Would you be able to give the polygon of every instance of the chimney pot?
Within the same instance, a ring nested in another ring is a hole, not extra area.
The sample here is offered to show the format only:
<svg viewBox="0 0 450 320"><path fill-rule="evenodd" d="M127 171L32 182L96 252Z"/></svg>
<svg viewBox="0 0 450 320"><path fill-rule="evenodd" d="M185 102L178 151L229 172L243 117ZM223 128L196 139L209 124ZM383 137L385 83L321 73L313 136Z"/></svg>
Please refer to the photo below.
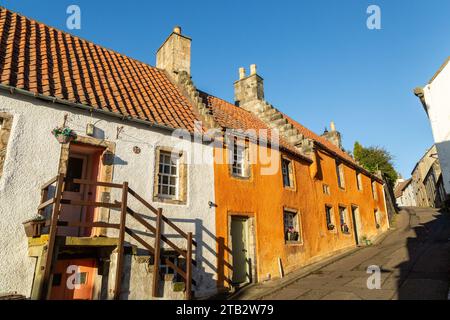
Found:
<svg viewBox="0 0 450 320"><path fill-rule="evenodd" d="M181 27L179 26L175 26L173 30L173 32L181 35Z"/></svg>
<svg viewBox="0 0 450 320"><path fill-rule="evenodd" d="M335 131L336 131L336 129L334 121L331 121L330 126L330 128L332 132Z"/></svg>
<svg viewBox="0 0 450 320"><path fill-rule="evenodd" d="M239 70L239 78L240 80L244 78L245 78L245 72L246 74L245 69L246 68L240 67Z"/></svg>
<svg viewBox="0 0 450 320"><path fill-rule="evenodd" d="M256 64L251 64L250 67L250 75L253 75L257 73L257 68Z"/></svg>
<svg viewBox="0 0 450 320"><path fill-rule="evenodd" d="M184 72L190 75L191 55L191 38L181 35L181 27L175 26L173 29L173 31L163 43L156 53L156 67L162 69L166 70L171 75L175 73Z"/></svg>

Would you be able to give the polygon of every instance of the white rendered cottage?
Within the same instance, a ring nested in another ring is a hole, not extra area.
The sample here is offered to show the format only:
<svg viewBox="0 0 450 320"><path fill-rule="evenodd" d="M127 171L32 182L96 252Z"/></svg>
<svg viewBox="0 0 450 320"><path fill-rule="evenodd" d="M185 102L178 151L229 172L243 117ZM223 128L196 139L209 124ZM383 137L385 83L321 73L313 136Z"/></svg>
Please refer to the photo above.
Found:
<svg viewBox="0 0 450 320"><path fill-rule="evenodd" d="M4 9L0 8L0 213L0 292L16 292L35 299L127 299L178 298L209 295L216 292L216 254L214 195L213 149L207 142L194 142L195 122L208 120L183 90L189 90L189 84L177 87L174 72L190 73L190 39L181 35L180 28L176 28L159 50L157 68L148 65ZM51 132L57 126L70 128L77 135L74 140L61 144ZM33 221L26 224L32 234L25 235L23 222L36 216L38 208L46 222ZM202 154L202 161L192 162L193 153ZM156 273L159 281L152 281ZM66 288L71 282L75 288Z"/></svg>

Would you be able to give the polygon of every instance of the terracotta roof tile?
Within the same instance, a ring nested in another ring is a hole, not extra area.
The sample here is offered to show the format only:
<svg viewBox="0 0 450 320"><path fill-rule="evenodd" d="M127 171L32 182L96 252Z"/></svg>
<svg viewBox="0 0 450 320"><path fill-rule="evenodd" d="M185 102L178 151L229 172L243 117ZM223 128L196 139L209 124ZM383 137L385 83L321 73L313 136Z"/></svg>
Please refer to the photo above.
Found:
<svg viewBox="0 0 450 320"><path fill-rule="evenodd" d="M252 113L234 105L224 100L208 94L204 92L200 92L200 96L205 104L212 110L214 119L221 127L239 130L257 130L258 138L270 142L272 130L269 126ZM281 148L287 151L310 161L312 161L300 153L297 149L287 142L284 138L280 136L279 144Z"/></svg>
<svg viewBox="0 0 450 320"><path fill-rule="evenodd" d="M357 165L355 161L351 156L341 149L329 141L325 138L317 134L310 130L291 118L284 114L283 115L286 119L291 124L302 134L306 137L313 140L324 148L329 150L336 154L340 157L352 163L353 164Z"/></svg>
<svg viewBox="0 0 450 320"><path fill-rule="evenodd" d="M2 84L61 99L74 103L82 104L163 125L193 131L194 123L198 118L189 102L168 78L163 71L128 57L15 13L0 6L0 80Z"/></svg>

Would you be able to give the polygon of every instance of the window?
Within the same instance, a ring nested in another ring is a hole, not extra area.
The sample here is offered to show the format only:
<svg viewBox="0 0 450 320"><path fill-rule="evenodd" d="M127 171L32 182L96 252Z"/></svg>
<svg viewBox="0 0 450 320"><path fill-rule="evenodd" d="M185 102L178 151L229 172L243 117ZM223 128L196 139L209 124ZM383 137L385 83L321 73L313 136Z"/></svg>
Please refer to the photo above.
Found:
<svg viewBox="0 0 450 320"><path fill-rule="evenodd" d="M178 168L179 156L174 155L169 152L161 151L159 157L159 162L158 185L158 194L160 197L164 197L176 199L178 195Z"/></svg>
<svg viewBox="0 0 450 320"><path fill-rule="evenodd" d="M359 191L362 191L363 189L362 178L362 174L360 173L358 173L356 174L357 178L357 187Z"/></svg>
<svg viewBox="0 0 450 320"><path fill-rule="evenodd" d="M247 146L239 143L236 138L232 146L231 161L231 172L233 176L245 178L249 176L247 158L247 153L248 149Z"/></svg>
<svg viewBox="0 0 450 320"><path fill-rule="evenodd" d="M294 180L293 167L293 163L290 159L283 158L281 163L282 167L283 182L283 186L289 188L294 188Z"/></svg>
<svg viewBox="0 0 450 320"><path fill-rule="evenodd" d="M379 229L380 227L380 215L379 210L375 209L377 210L374 210L374 216L376 228Z"/></svg>
<svg viewBox="0 0 450 320"><path fill-rule="evenodd" d="M74 284L77 285L81 285L86 284L88 276L88 273L86 272L80 272L82 273L77 273L76 275Z"/></svg>
<svg viewBox="0 0 450 320"><path fill-rule="evenodd" d="M347 209L347 208L343 206L339 206L339 211L340 225L342 233L347 234L351 233L350 232L348 224Z"/></svg>
<svg viewBox="0 0 450 320"><path fill-rule="evenodd" d="M372 191L374 200L378 200L378 198L377 185L375 181L373 181L372 184Z"/></svg>
<svg viewBox="0 0 450 320"><path fill-rule="evenodd" d="M334 220L334 215L333 208L330 206L325 206L326 220L327 225L327 229L330 231L332 231L335 229Z"/></svg>
<svg viewBox="0 0 450 320"><path fill-rule="evenodd" d="M345 189L344 172L344 168L343 164L336 162L336 171L338 183L338 186L343 189L344 187Z"/></svg>
<svg viewBox="0 0 450 320"><path fill-rule="evenodd" d="M325 184L323 184L323 193L327 195L330 195L331 194L329 185Z"/></svg>
<svg viewBox="0 0 450 320"><path fill-rule="evenodd" d="M284 229L285 241L288 242L301 242L302 240L301 229L299 225L298 213L290 210L285 209L283 213L284 223Z"/></svg>

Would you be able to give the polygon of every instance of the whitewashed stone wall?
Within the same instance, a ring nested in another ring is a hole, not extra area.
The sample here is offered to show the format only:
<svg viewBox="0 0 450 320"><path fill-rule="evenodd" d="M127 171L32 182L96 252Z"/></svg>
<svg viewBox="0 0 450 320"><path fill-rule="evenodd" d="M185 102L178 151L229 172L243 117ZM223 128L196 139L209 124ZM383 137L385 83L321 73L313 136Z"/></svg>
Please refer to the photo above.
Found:
<svg viewBox="0 0 450 320"><path fill-rule="evenodd" d="M434 80L423 88L423 93L434 138L437 148L441 167L443 175L444 184L447 194L450 192L450 114L450 66L448 63L441 71Z"/></svg>
<svg viewBox="0 0 450 320"><path fill-rule="evenodd" d="M86 123L96 122L96 126L102 130L105 139L116 144L116 155L112 182L119 183L128 181L130 186L154 206L163 208L165 215L174 220L185 232L192 231L199 243L196 257L198 265L194 272L194 278L198 281L197 294L204 295L216 292L216 264L215 210L208 205L209 200L214 202L214 169L212 164L213 148L202 144L197 144L194 153L203 152L207 163L188 165L187 203L183 205L152 203L155 168L155 150L157 146L178 147L180 140L172 138L170 132L154 129L111 117L94 115L93 117L86 111L49 103L29 97L0 92L0 111L12 114L14 118L2 175L0 181L0 292L16 291L21 294L30 295L36 260L27 255L27 240L21 223L36 214L40 198L39 188L44 183L57 174L61 150L61 146L51 134L52 128L63 123L64 114L69 113L67 125L81 135L85 135ZM141 150L140 154L133 153L133 146L138 146ZM134 206L135 211L145 212L143 207ZM123 128L117 139L117 128L122 126ZM192 151L187 149L187 157L191 159ZM111 211L111 221L116 213Z"/></svg>

